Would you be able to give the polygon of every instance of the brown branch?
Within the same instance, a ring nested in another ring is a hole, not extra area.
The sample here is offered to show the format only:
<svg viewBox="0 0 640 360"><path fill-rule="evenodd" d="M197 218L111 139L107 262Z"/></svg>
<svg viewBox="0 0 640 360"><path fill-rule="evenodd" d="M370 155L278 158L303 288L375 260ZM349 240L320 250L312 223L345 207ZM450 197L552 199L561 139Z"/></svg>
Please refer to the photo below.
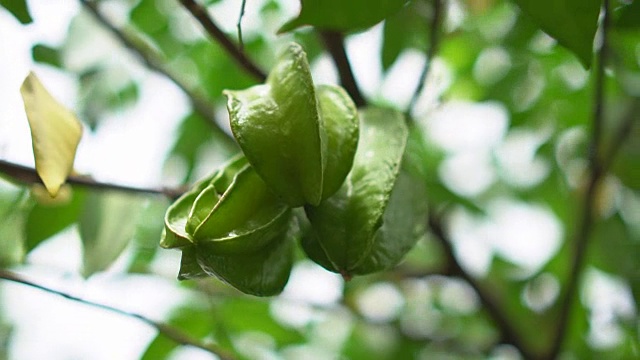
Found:
<svg viewBox="0 0 640 360"><path fill-rule="evenodd" d="M352 98L357 107L361 107L366 105L366 101L363 96L356 82L344 45L344 38L341 33L332 31L321 31L320 36L332 58L339 74L341 84L346 90Z"/></svg>
<svg viewBox="0 0 640 360"><path fill-rule="evenodd" d="M140 193L162 195L174 200L184 192L184 189L169 188L143 188L111 183L100 182L86 176L69 176L66 182L70 184L104 190L113 190L134 193ZM42 181L34 168L29 167L13 163L0 159L0 172L21 183L30 184L38 183L42 185Z"/></svg>
<svg viewBox="0 0 640 360"><path fill-rule="evenodd" d="M204 118L217 134L223 135L223 139L233 140L228 134L219 127L215 118L215 109L203 94L191 88L175 74L166 67L161 55L157 53L150 47L141 45L142 41L118 28L101 13L96 2L87 0L79 0L84 7L94 18L99 23L106 29L127 49L133 54L149 69L165 77L173 83L184 92L189 99L195 112Z"/></svg>
<svg viewBox="0 0 640 360"><path fill-rule="evenodd" d="M443 16L444 8L443 0L433 0L433 12L431 22L429 27L430 31L429 38L429 47L427 48L426 55L425 64L422 71L418 85L412 97L406 113L410 115L415 107L419 97L424 88L426 81L431 70L431 66L435 55L439 49L441 25ZM407 119L411 118L407 115Z"/></svg>
<svg viewBox="0 0 640 360"><path fill-rule="evenodd" d="M431 232L439 241L442 246L450 268L448 273L459 277L469 284L474 289L487 312L501 332L503 342L511 345L517 348L525 359L537 359L538 357L530 351L518 334L517 330L512 323L506 313L504 313L500 304L490 292L486 291L480 283L466 271L462 268L455 255L453 247L443 227L442 221L442 217L435 215L436 210L432 209L429 213L428 222Z"/></svg>
<svg viewBox="0 0 640 360"><path fill-rule="evenodd" d="M189 11L195 19L199 22L206 32L226 50L228 54L236 60L238 64L257 80L263 83L266 79L266 74L250 59L246 55L239 47L235 45L217 25L209 15L206 8L198 3L194 0L179 0L183 7Z"/></svg>
<svg viewBox="0 0 640 360"><path fill-rule="evenodd" d="M127 311L103 304L83 299L79 297L38 284L26 279L21 275L0 268L0 279L24 285L52 294L54 294L75 302L81 303L88 306L104 310L138 320L154 328L161 334L180 345L193 346L213 354L224 360L231 360L235 358L232 354L216 345L212 344L207 344L197 339L193 338L181 330L160 322L158 322L139 314Z"/></svg>
<svg viewBox="0 0 640 360"><path fill-rule="evenodd" d="M582 274L591 231L595 220L594 209L598 186L605 173L600 156L604 110L604 94L605 66L608 55L608 32L610 21L609 0L603 2L602 43L597 56L597 66L595 70L595 87L593 105L593 120L589 153L589 176L583 200L583 210L578 227L572 242L574 249L566 288L560 301L557 325L553 342L549 348L547 359L555 359L559 355L567 335L571 320L572 307L575 303Z"/></svg>

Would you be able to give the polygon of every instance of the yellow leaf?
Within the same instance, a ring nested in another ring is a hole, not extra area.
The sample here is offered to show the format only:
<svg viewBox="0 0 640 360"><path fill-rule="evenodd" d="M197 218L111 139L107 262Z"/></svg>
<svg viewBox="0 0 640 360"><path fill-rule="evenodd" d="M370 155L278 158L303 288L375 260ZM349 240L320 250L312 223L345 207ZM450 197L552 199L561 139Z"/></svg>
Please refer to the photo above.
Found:
<svg viewBox="0 0 640 360"><path fill-rule="evenodd" d="M76 150L82 134L82 126L73 112L63 106L52 97L32 71L24 81L21 87L21 91L31 132L36 170L50 195L54 198L72 169Z"/></svg>

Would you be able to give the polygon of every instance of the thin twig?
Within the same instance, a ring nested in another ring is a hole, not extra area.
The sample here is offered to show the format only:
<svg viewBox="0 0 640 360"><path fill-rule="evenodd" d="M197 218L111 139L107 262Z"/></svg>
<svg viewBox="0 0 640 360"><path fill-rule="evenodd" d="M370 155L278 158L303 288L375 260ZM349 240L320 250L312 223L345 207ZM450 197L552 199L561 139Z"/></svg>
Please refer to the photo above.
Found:
<svg viewBox="0 0 640 360"><path fill-rule="evenodd" d="M242 31L242 20L245 13L246 1L247 0L242 0L240 12L237 24L238 39L240 52L244 50L244 45Z"/></svg>
<svg viewBox="0 0 640 360"><path fill-rule="evenodd" d="M589 153L589 176L583 202L583 210L578 227L572 242L574 249L566 287L560 302L557 324L554 340L550 347L547 358L555 359L560 353L570 325L572 309L582 276L588 242L595 218L594 213L595 202L598 186L605 173L601 162L600 153L604 112L604 92L605 66L608 55L608 32L610 21L609 0L605 0L603 4L602 43L597 56L597 66L595 70L595 87L593 105L593 120Z"/></svg>
<svg viewBox="0 0 640 360"><path fill-rule="evenodd" d="M345 48L343 35L341 33L333 31L321 31L320 35L327 49L331 56L338 71L340 79L342 85L353 99L356 106L361 107L366 105L366 101L363 96L356 82Z"/></svg>
<svg viewBox="0 0 640 360"><path fill-rule="evenodd" d="M86 10L126 48L136 56L149 69L167 78L185 93L189 99L195 112L202 116L213 129L217 133L223 135L223 139L227 139L233 141L231 137L218 126L215 117L215 109L207 99L200 93L191 88L175 74L168 69L162 59L162 56L154 52L152 48L140 46L138 41L131 35L126 33L117 27L103 15L95 1L85 0L79 0Z"/></svg>
<svg viewBox="0 0 640 360"><path fill-rule="evenodd" d="M168 188L143 188L111 183L101 182L95 180L90 177L82 176L69 176L66 182L70 184L88 187L95 189L108 190L114 190L133 193L139 193L163 195L170 199L174 199L184 193L184 189ZM28 184L34 184L36 183L43 184L35 169L33 168L13 163L0 159L0 172L21 183Z"/></svg>
<svg viewBox="0 0 640 360"><path fill-rule="evenodd" d="M425 64L419 79L418 85L412 97L406 113L411 115L417 103L418 99L424 88L427 79L430 72L434 57L439 49L441 25L443 16L443 0L433 0L433 12L431 22L429 28L430 33L429 36L429 45L426 52ZM408 120L411 116L407 116Z"/></svg>
<svg viewBox="0 0 640 360"><path fill-rule="evenodd" d="M189 11L195 19L199 22L206 32L226 50L228 54L234 58L240 66L244 69L259 82L264 82L266 79L266 74L250 59L246 55L239 47L235 45L217 25L210 16L206 8L198 3L194 0L179 0L183 7Z"/></svg>
<svg viewBox="0 0 640 360"><path fill-rule="evenodd" d="M183 331L166 324L152 320L142 315L120 309L107 305L83 299L79 297L38 284L26 279L21 275L0 268L0 278L12 282L20 284L46 292L60 296L72 301L84 304L88 306L105 310L138 320L154 328L161 334L180 345L184 345L193 346L218 356L220 359L231 360L236 358L227 351L213 344L207 344L186 334Z"/></svg>
<svg viewBox="0 0 640 360"><path fill-rule="evenodd" d="M512 345L517 348L525 359L537 359L538 357L530 351L518 334L518 332L507 315L503 311L499 303L490 292L486 291L481 284L466 271L462 268L455 255L453 247L450 240L444 230L441 217L435 214L435 209L429 212L428 222L431 232L441 244L445 253L450 268L448 272L461 278L471 286L477 294L483 306L494 321L501 332L503 342Z"/></svg>

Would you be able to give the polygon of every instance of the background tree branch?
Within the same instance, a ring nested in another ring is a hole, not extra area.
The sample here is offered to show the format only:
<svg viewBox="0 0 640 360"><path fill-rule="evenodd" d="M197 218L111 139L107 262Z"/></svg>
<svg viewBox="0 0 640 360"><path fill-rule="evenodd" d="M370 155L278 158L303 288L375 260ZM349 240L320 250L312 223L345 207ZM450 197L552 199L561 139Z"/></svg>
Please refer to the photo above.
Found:
<svg viewBox="0 0 640 360"><path fill-rule="evenodd" d="M266 79L266 73L262 70L244 53L240 47L235 45L217 25L210 16L206 8L198 3L194 0L180 0L180 2L186 10L188 10L196 20L200 23L203 28L211 37L213 39L224 48L231 57L244 69L259 82L264 82Z"/></svg>
<svg viewBox="0 0 640 360"><path fill-rule="evenodd" d="M168 69L163 60L161 55L156 53L153 49L147 46L140 46L143 40L138 40L134 34L120 29L104 16L100 10L98 5L95 1L83 0L79 0L83 6L94 18L99 23L107 30L127 49L132 53L149 69L167 78L185 93L189 99L195 112L204 118L217 134L223 135L222 139L228 139L230 143L234 140L219 127L215 118L215 109L207 98L199 92L189 87L179 76Z"/></svg>
<svg viewBox="0 0 640 360"><path fill-rule="evenodd" d="M504 343L512 345L517 348L525 359L536 359L539 357L530 351L521 338L518 331L512 323L507 314L503 312L501 304L490 292L485 290L483 286L461 266L456 257L452 244L445 231L442 220L443 218L441 214L436 214L436 210L432 208L429 212L428 223L431 232L439 242L443 248L448 265L450 268L447 272L452 276L459 277L469 284L475 291L479 298L484 308L493 320L500 331Z"/></svg>
<svg viewBox="0 0 640 360"><path fill-rule="evenodd" d="M112 183L100 182L95 180L88 176L84 176L70 175L65 183L103 190L114 190L135 193L140 193L162 195L172 199L179 197L186 190L182 188L144 188ZM35 169L33 168L17 164L4 160L0 160L0 172L4 173L12 179L24 184L43 184Z"/></svg>
<svg viewBox="0 0 640 360"><path fill-rule="evenodd" d="M362 107L366 105L366 101L363 96L356 82L345 48L343 35L341 33L333 31L321 31L319 34L332 58L339 74L341 84L350 95L357 107Z"/></svg>
<svg viewBox="0 0 640 360"><path fill-rule="evenodd" d="M418 85L411 98L410 103L407 109L407 115L411 115L415 107L419 97L423 90L433 62L433 59L439 48L442 18L444 17L444 0L433 0L433 10L431 22L429 26L429 44L426 53L425 63L422 72L421 72Z"/></svg>
<svg viewBox="0 0 640 360"><path fill-rule="evenodd" d="M566 285L560 299L557 326L555 331L554 342L551 344L547 358L554 359L559 355L567 335L571 318L572 308L575 304L579 286L582 278L585 259L592 228L596 220L594 214L595 202L599 185L605 173L600 154L605 105L604 100L605 67L608 57L608 32L610 23L609 0L604 0L603 7L603 20L601 25L602 33L602 44L597 53L597 61L595 69L595 76L591 136L589 147L589 172L585 191L582 202L582 213L574 236L570 245L573 245L573 255L570 261L569 272Z"/></svg>
<svg viewBox="0 0 640 360"><path fill-rule="evenodd" d="M130 312L107 305L83 299L79 297L41 285L31 281L16 273L4 269L0 269L0 279L27 286L42 291L60 296L72 301L77 302L92 307L104 310L138 320L154 328L160 333L178 344L193 346L208 352L217 356L221 359L228 360L236 358L227 351L213 344L208 344L192 337L180 330L164 323L158 322L137 313Z"/></svg>

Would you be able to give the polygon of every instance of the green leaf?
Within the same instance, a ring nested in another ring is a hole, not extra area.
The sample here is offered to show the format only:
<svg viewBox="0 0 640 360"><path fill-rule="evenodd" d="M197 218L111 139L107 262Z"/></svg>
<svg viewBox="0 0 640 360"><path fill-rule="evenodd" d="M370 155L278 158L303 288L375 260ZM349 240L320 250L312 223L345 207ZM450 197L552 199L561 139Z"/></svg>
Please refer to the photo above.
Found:
<svg viewBox="0 0 640 360"><path fill-rule="evenodd" d="M83 263L82 274L87 277L95 273L106 269L117 259L129 243L135 233L138 217L143 205L139 197L119 192L96 192L88 194L79 225L83 246Z"/></svg>
<svg viewBox="0 0 640 360"><path fill-rule="evenodd" d="M217 310L219 317L221 326L233 337L251 332L260 332L272 338L278 348L305 341L305 337L297 330L287 327L275 320L272 312L270 302L244 297L246 298L235 298L227 300L221 303Z"/></svg>
<svg viewBox="0 0 640 360"><path fill-rule="evenodd" d="M50 65L58 68L62 68L62 61L60 51L57 49L44 44L37 44L32 47L32 57L34 61L41 63Z"/></svg>
<svg viewBox="0 0 640 360"><path fill-rule="evenodd" d="M601 4L601 0L515 0L522 10L538 24L542 30L555 39L562 45L574 53L586 68L590 67L593 54L593 43L598 24L598 20Z"/></svg>
<svg viewBox="0 0 640 360"><path fill-rule="evenodd" d="M322 170L321 133L317 102L306 55L299 45L291 42L281 54L276 65L269 74L266 84L255 86L245 90L223 92L227 97L232 130L239 144L249 161L270 188L292 207L300 206L306 203L318 204L322 196Z"/></svg>
<svg viewBox="0 0 640 360"><path fill-rule="evenodd" d="M183 331L192 337L198 339L202 339L212 332L212 326L215 319L210 309L197 306L192 303L189 303L171 312L170 318L166 322L166 324ZM172 351L181 345L161 334L158 334L153 341L149 344L140 360L153 360L169 358Z"/></svg>
<svg viewBox="0 0 640 360"><path fill-rule="evenodd" d="M0 268L12 266L19 264L22 262L26 253L24 245L24 228L26 220L26 211L24 201L27 190L22 190L18 192L0 191L0 217L4 220L0 222L0 260Z"/></svg>
<svg viewBox="0 0 640 360"><path fill-rule="evenodd" d="M408 134L403 116L398 111L372 108L361 112L361 136L353 167L345 182L336 194L324 201L318 207L308 206L305 209L313 229L301 244L310 258L329 270L340 273L347 278L353 273L364 273L371 269L359 267L365 262L368 266L367 258L372 255L372 248L380 249L388 245L376 244L376 233L383 224L383 216L398 174ZM382 264L387 267L395 264ZM376 254L376 258L383 257Z"/></svg>
<svg viewBox="0 0 640 360"><path fill-rule="evenodd" d="M31 132L36 169L51 197L55 197L72 169L76 150L82 134L82 126L74 114L54 99L44 87L32 71L24 81L21 87L21 91Z"/></svg>
<svg viewBox="0 0 640 360"><path fill-rule="evenodd" d="M0 0L0 6L3 7L11 13L20 23L25 24L30 24L33 20L29 12L29 8L28 8L26 0Z"/></svg>
<svg viewBox="0 0 640 360"><path fill-rule="evenodd" d="M217 132L212 131L213 127L207 121L197 114L193 113L185 117L178 128L175 142L169 153L170 157L177 157L185 161L187 168L183 178L179 180L182 183L194 182L199 179L194 178L199 158L204 148L209 145L214 145L225 158L230 157L239 150L236 145L229 137L223 136Z"/></svg>
<svg viewBox="0 0 640 360"><path fill-rule="evenodd" d="M320 29L343 31L349 31L362 30L372 26L398 11L407 1L405 0L352 0L348 1L338 0L301 0L301 10L299 15L286 23L277 32L282 33L290 31L304 25L310 25Z"/></svg>
<svg viewBox="0 0 640 360"><path fill-rule="evenodd" d="M168 198L160 197L149 197L144 208L140 215L132 246L132 254L128 265L127 272L144 274L153 273L153 268L152 263L159 249L158 242L164 228L164 215L169 204Z"/></svg>
<svg viewBox="0 0 640 360"><path fill-rule="evenodd" d="M26 243L26 249L28 253L43 241L56 234L77 221L83 209L84 201L86 197L86 193L83 189L75 188L71 198L68 202L61 204L54 203L52 204L46 204L36 203L28 213L26 223L24 228Z"/></svg>
<svg viewBox="0 0 640 360"><path fill-rule="evenodd" d="M384 23L381 55L382 65L384 70L388 70L405 48L415 48L425 51L427 42L427 29L428 19L425 15L429 11L423 8L428 4L424 1L411 1L404 7L394 15L387 18Z"/></svg>
<svg viewBox="0 0 640 360"><path fill-rule="evenodd" d="M619 11L619 15L615 23L616 28L629 29L635 29L640 28L640 2L636 1L632 1L632 2L622 7Z"/></svg>

